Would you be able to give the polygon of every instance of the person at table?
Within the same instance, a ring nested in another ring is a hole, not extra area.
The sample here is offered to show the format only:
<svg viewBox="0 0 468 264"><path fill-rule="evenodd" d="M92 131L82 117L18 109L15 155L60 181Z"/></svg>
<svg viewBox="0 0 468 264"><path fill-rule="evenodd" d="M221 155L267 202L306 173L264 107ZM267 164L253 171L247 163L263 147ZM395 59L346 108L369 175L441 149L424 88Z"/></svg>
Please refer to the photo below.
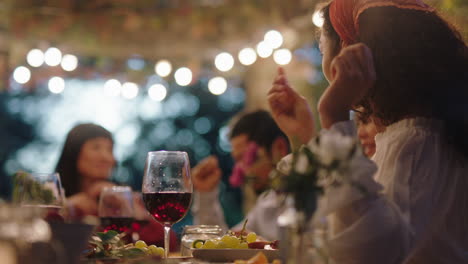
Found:
<svg viewBox="0 0 468 264"><path fill-rule="evenodd" d="M265 193L269 185L269 175L279 160L290 151L287 139L278 127L268 112L263 110L259 110L244 114L234 121L229 136L232 148L231 154L236 164L230 179L231 184L251 184L255 192L259 195L253 206L247 213L248 222L246 226L247 230L252 231L265 238L272 240L277 239L276 218L278 214L277 197L276 193L272 191ZM201 162L191 170L195 191L192 212L195 224L216 224L227 229L223 212L220 205L218 197L219 193L218 188L221 176L221 172L216 157L209 157ZM244 221L242 221L231 229L237 231L241 230Z"/></svg>
<svg viewBox="0 0 468 264"><path fill-rule="evenodd" d="M98 202L101 191L106 187L110 187L116 185L110 179L113 170L116 164L116 160L113 153L114 140L111 133L101 126L90 123L86 123L77 125L70 130L67 136L55 170L60 174L62 182L67 198L67 206L70 208L72 217L78 218L88 215L92 215L97 216ZM141 228L138 233L140 238L149 244L155 244L162 247L164 243L164 234L162 225L152 219L145 209L140 196L136 194L134 200L135 208L135 219L142 220L147 220L148 224ZM171 233L171 249L177 249L177 241L174 233Z"/></svg>
<svg viewBox="0 0 468 264"><path fill-rule="evenodd" d="M323 8L324 25L321 33L320 44L323 55L323 71L330 84L320 99L318 110L324 133L338 132L347 135L355 134L355 123L348 120L349 110L361 106L367 114L372 115L377 126L376 151L373 160L378 168L377 172L365 157L360 157L361 169L353 172L370 185L374 177L383 190L374 186L370 196L357 196L328 186L325 192L336 196L325 195L324 199L337 202L334 208L328 208L333 225L331 237L328 243L329 255L334 263L468 263L468 123L468 50L459 33L432 8L417 0L334 0ZM269 93L269 103L275 120L288 137L298 137L304 145L318 134L313 130L304 128L303 123L312 123L313 116L306 101L289 86L284 70L280 70Z"/></svg>
<svg viewBox="0 0 468 264"><path fill-rule="evenodd" d="M354 115L354 119L356 123L357 131L357 135L359 139L362 149L365 155L370 158L374 155L376 150L375 137L378 131L372 117L365 114L360 111L364 110L362 108L358 108Z"/></svg>

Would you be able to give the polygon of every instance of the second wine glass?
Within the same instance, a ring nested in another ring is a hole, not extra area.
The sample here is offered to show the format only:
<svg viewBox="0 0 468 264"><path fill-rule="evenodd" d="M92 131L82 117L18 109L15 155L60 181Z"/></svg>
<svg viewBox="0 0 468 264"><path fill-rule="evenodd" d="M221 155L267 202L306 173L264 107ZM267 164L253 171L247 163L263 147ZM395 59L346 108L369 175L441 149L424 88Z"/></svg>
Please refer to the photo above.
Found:
<svg viewBox="0 0 468 264"><path fill-rule="evenodd" d="M147 156L142 187L143 199L146 208L156 221L164 225L164 234L165 258L167 258L169 250L169 234L172 225L182 219L187 213L190 207L193 189L190 173L190 166L188 156L186 152L174 151L156 151L154 152L149 152Z"/></svg>

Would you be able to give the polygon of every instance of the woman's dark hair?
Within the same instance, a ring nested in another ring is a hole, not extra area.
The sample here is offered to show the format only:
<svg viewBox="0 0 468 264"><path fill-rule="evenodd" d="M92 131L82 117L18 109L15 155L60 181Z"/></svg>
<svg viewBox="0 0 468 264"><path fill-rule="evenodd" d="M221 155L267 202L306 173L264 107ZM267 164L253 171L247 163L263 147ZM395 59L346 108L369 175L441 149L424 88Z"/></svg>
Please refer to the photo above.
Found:
<svg viewBox="0 0 468 264"><path fill-rule="evenodd" d="M405 118L419 116L442 120L446 141L466 157L468 156L468 49L461 36L453 27L435 12L429 12L391 7L375 7L365 10L359 17L359 32L358 41L364 43L372 50L377 76L376 84L368 93L360 104L364 109L364 115L372 115L383 125L387 126ZM332 26L329 14L329 4L322 9L325 23L323 29L331 41L341 41Z"/></svg>
<svg viewBox="0 0 468 264"><path fill-rule="evenodd" d="M85 124L80 124L71 129L66 138L63 149L56 167L56 171L60 174L63 186L67 196L74 195L80 191L81 177L78 172L77 167L77 162L81 149L85 142L91 139L102 137L107 138L113 141L111 132L96 124L87 123Z"/></svg>

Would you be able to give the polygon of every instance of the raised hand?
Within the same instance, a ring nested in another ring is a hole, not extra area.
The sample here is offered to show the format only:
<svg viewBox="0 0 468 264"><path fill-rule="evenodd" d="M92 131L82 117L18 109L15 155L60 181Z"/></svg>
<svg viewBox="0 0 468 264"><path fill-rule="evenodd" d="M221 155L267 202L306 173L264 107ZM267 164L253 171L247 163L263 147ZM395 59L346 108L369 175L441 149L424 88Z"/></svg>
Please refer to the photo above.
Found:
<svg viewBox="0 0 468 264"><path fill-rule="evenodd" d="M322 127L327 128L337 122L349 119L349 112L367 93L371 87L375 84L376 76L371 50L365 45L361 43L348 46L342 49L339 55L334 58L331 64L332 80L330 86L326 89L319 102L319 111Z"/></svg>
<svg viewBox="0 0 468 264"><path fill-rule="evenodd" d="M219 184L221 177L221 170L219 167L217 157L211 156L201 161L198 165L191 169L192 176L192 180L194 188L198 191L203 192L208 192L213 190Z"/></svg>
<svg viewBox="0 0 468 264"><path fill-rule="evenodd" d="M289 86L284 70L280 68L273 84L273 85L268 94L268 100L272 113L274 119L280 128L288 137L292 145L293 149L297 148L300 144L306 144L315 134L314 118L312 112L306 99Z"/></svg>

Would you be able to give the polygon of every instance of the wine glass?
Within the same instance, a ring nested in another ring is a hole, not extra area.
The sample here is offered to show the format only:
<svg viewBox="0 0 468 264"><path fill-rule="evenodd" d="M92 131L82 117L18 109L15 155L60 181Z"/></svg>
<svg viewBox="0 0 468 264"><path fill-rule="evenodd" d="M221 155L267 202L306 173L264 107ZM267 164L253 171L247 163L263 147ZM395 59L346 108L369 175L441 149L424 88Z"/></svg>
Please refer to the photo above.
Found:
<svg viewBox="0 0 468 264"><path fill-rule="evenodd" d="M149 152L147 156L142 187L143 199L146 208L153 218L164 226L164 236L165 258L167 258L169 250L169 234L172 225L182 219L187 213L189 209L193 190L193 186L191 181L189 160L186 152L174 151L156 151L154 152Z"/></svg>
<svg viewBox="0 0 468 264"><path fill-rule="evenodd" d="M19 172L15 174L13 194L13 201L19 204L23 207L30 207L41 208L44 213L44 217L48 220L58 220L63 221L63 217L61 216L61 212L64 205L65 199L64 191L61 182L60 177L58 173L33 173Z"/></svg>
<svg viewBox="0 0 468 264"><path fill-rule="evenodd" d="M134 214L133 198L132 189L127 186L114 186L110 187L106 187L101 191L98 208L98 215L101 221L101 225L104 231L113 230L119 232L128 232L133 222Z"/></svg>

